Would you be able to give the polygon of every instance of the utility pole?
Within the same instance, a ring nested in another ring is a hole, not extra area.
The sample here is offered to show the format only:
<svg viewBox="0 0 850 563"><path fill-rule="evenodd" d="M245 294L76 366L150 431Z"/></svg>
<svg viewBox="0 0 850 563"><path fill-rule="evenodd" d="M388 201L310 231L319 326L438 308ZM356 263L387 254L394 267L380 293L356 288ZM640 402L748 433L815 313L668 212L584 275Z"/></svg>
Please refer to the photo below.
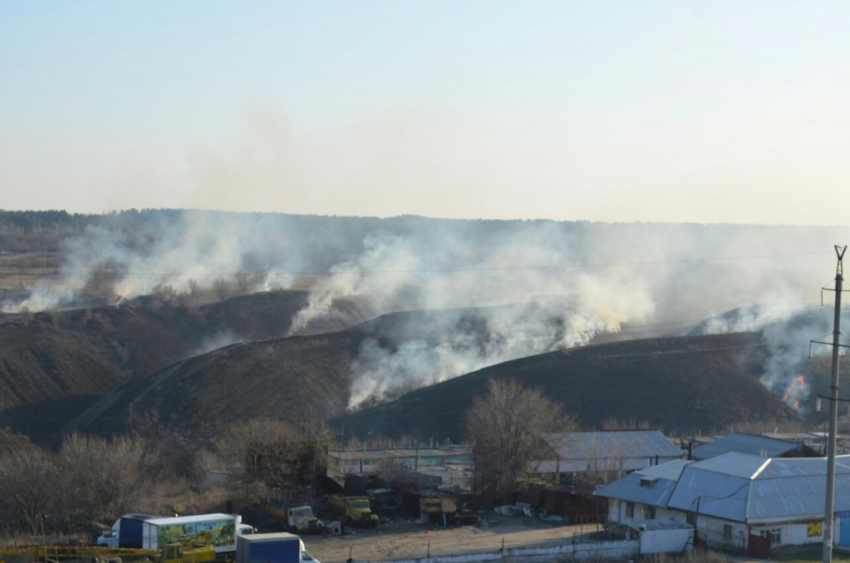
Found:
<svg viewBox="0 0 850 563"><path fill-rule="evenodd" d="M843 257L847 247L836 246L837 264L835 283L835 303L832 360L829 431L828 445L827 476L823 537L823 563L832 563L834 516L835 462L836 450L836 439L839 396L839 363L840 337L841 299L843 280Z"/></svg>

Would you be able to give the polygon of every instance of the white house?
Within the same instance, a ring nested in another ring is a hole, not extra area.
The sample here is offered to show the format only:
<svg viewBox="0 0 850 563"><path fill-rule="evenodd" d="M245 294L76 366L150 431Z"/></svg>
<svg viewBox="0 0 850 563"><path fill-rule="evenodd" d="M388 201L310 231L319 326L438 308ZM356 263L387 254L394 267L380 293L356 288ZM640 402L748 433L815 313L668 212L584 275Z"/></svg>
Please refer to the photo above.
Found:
<svg viewBox="0 0 850 563"><path fill-rule="evenodd" d="M682 520L681 512L668 510L667 504L683 469L694 462L680 459L668 462L661 465L649 467L632 473L597 490L596 495L608 498L608 522L627 524L641 521L672 518Z"/></svg>
<svg viewBox="0 0 850 563"><path fill-rule="evenodd" d="M734 452L730 452L702 461L692 462L680 461L641 471L598 489L595 494L609 499L609 522L624 522L631 518L669 517L695 523L697 537L712 547L753 552L754 548L784 546L823 542L822 529L825 502L826 458L767 458ZM838 456L836 466L836 529L834 535L836 545L850 546L850 456Z"/></svg>

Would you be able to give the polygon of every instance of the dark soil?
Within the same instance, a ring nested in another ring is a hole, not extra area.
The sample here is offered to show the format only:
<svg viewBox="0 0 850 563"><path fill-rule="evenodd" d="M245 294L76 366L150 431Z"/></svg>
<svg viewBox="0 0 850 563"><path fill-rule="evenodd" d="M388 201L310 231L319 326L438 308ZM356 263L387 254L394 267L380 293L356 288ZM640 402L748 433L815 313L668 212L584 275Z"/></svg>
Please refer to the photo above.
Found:
<svg viewBox="0 0 850 563"><path fill-rule="evenodd" d="M796 421L798 415L756 379L766 348L757 333L723 335L636 340L585 347L528 357L493 366L426 388L411 392L392 402L335 418L332 422L361 437L369 434L457 440L464 438L463 418L475 395L484 394L489 378L516 378L529 387L541 387L548 396L561 404L566 412L574 413L580 426L587 428L600 427L606 418L644 422L668 432L723 429L735 424Z"/></svg>

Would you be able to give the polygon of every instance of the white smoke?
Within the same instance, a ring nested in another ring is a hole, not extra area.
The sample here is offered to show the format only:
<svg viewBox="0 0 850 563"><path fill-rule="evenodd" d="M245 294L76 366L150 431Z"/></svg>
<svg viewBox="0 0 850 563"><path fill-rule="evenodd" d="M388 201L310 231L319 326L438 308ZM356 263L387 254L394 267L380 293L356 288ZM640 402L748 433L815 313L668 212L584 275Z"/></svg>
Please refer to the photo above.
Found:
<svg viewBox="0 0 850 563"><path fill-rule="evenodd" d="M831 244L849 238L850 230L834 228L568 223L545 221L465 221L402 217L383 219L205 212L149 211L111 215L64 244L61 278L37 282L25 301L4 307L14 310L71 306L95 285L101 293L128 299L166 289L179 294L212 287L220 280L243 291L310 287L309 303L293 318L292 335L322 330L329 317L339 320L332 326L347 326L396 311L443 311L437 323L409 313L400 325L369 335L352 366L352 406L384 398L512 358L584 344L603 333L620 333L623 338L685 333L702 319L714 318L700 328L706 333L764 328L783 313L811 304L834 266ZM820 321L763 331L772 351L762 380L779 394L797 374L791 358L800 359L813 331L821 329ZM103 270L111 273L106 283L97 278ZM734 318L717 315L738 308Z"/></svg>
<svg viewBox="0 0 850 563"><path fill-rule="evenodd" d="M198 347L190 356L200 355L206 353L238 343L245 342L245 338L227 330L222 330L206 336L202 339Z"/></svg>

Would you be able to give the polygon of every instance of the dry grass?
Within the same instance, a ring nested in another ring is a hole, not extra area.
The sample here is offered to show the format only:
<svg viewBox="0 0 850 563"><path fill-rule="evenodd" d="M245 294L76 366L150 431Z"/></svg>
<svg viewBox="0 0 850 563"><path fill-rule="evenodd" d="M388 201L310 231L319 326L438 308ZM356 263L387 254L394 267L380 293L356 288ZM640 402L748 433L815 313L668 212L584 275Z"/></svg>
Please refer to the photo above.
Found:
<svg viewBox="0 0 850 563"><path fill-rule="evenodd" d="M823 553L821 544L814 545L773 550L771 555L771 559L787 563L813 563L822 561L822 557ZM839 563L850 563L850 553L845 552L833 549L833 561Z"/></svg>

